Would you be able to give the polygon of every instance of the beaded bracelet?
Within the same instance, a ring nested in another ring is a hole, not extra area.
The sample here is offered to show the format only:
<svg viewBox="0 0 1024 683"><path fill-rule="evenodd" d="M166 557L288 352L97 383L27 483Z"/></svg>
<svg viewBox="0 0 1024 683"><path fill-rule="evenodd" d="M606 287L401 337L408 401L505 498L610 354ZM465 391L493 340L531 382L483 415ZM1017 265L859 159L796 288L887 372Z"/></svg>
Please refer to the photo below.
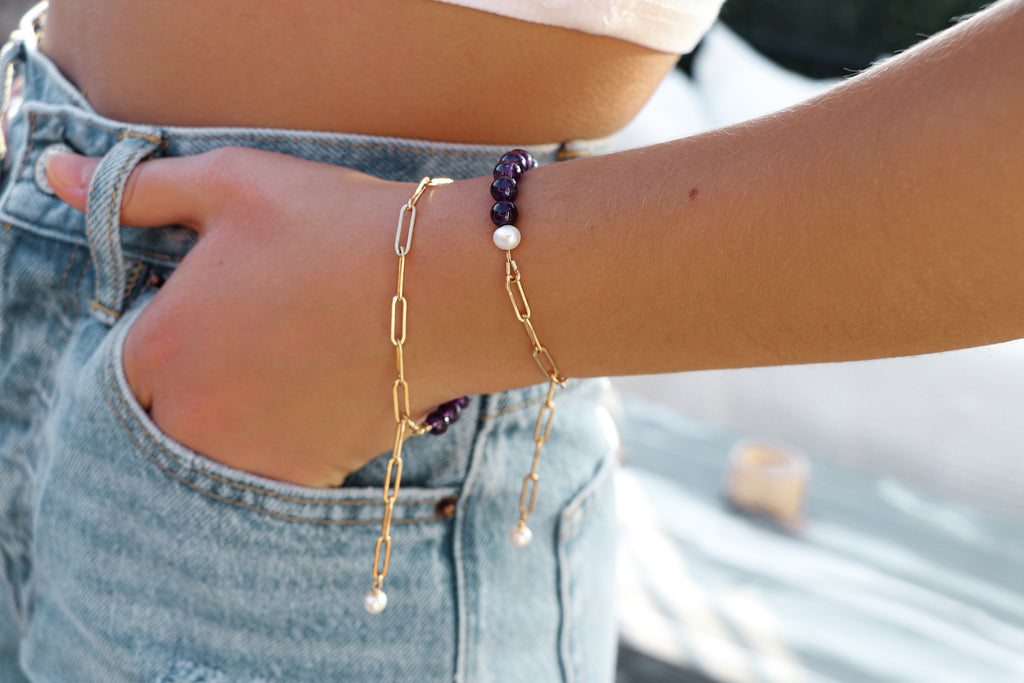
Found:
<svg viewBox="0 0 1024 683"><path fill-rule="evenodd" d="M521 242L521 233L514 224L518 218L516 203L519 182L525 173L536 166L538 162L524 149L514 149L504 154L494 168L491 195L496 201L490 212L492 222L497 226L492 236L495 245L506 252L505 287L518 320L523 326L533 347L533 357L549 384L545 401L541 405L535 425L533 458L530 472L523 480L519 505L519 520L509 534L513 543L520 547L528 545L533 537L527 524L536 502L539 480L538 467L542 449L550 435L555 406L553 399L557 387L565 385L566 378L562 377L550 353L540 341L531 320L531 311L522 284L520 270L511 253Z"/></svg>
<svg viewBox="0 0 1024 683"><path fill-rule="evenodd" d="M390 312L390 340L396 351L396 378L392 390L394 414L396 426L391 457L387 465L383 494L385 505L381 533L375 545L372 588L364 599L364 606L369 613L378 614L387 606L387 596L383 589L383 582L388 573L391 550L390 530L394 506L400 487L403 464L402 447L406 437L425 433L442 434L459 416L460 411L469 404L468 397L462 397L438 406L423 423L417 424L410 416L409 388L404 371L404 344L406 339L408 302L404 294L405 259L411 250L416 218L416 203L428 188L450 183L452 179L423 177L413 195L400 209L394 246L398 261L396 295L392 298ZM402 244L403 233L406 239Z"/></svg>

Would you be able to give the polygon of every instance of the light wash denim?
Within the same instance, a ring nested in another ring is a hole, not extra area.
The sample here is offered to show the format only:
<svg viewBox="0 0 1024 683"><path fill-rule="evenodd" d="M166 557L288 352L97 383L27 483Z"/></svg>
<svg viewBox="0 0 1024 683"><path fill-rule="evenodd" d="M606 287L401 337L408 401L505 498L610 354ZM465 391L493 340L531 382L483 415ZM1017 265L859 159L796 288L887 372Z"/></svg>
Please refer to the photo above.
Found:
<svg viewBox="0 0 1024 683"><path fill-rule="evenodd" d="M405 448L405 473L395 515L387 610L376 617L363 609L383 507L381 489L387 455L372 462L337 489L306 489L235 471L183 447L160 432L134 400L121 369L125 333L155 292L150 275L170 276L195 239L182 227L141 230L117 226L124 179L147 156L191 155L225 145L257 147L410 182L424 175L485 176L505 147L472 146L360 136L259 129L188 129L123 124L100 117L38 50L29 24L3 54L25 76L24 101L13 120L0 213L0 682L59 682L426 681L610 681L614 667L613 570L615 525L611 484L616 437L602 404L603 381L574 382L559 394L551 441L545 447L531 546L516 549L506 536L516 521L521 480L530 467L534 420L544 387L473 398L462 418L445 435L414 437ZM104 159L93 183L88 217L50 195L38 160L55 144ZM557 145L532 149L542 162L554 160Z"/></svg>

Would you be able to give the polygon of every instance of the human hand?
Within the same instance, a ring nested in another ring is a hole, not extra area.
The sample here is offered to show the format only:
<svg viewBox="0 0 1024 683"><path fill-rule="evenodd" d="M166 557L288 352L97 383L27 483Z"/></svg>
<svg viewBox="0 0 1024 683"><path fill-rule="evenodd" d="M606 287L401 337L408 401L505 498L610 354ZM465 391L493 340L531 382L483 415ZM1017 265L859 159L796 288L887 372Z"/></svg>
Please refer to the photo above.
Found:
<svg viewBox="0 0 1024 683"><path fill-rule="evenodd" d="M388 338L397 260L393 249L395 216L410 194L412 185L383 181L357 172L252 149L226 148L195 156L143 162L133 173L126 188L121 222L141 227L181 224L197 230L199 241L132 326L125 343L124 370L137 399L161 429L188 448L233 467L275 479L311 486L333 486L391 445L395 428L390 388L395 378L394 352ZM46 173L59 198L84 211L90 178L99 161L71 154L53 155ZM413 410L423 412L452 396L435 395L425 372L412 385Z"/></svg>

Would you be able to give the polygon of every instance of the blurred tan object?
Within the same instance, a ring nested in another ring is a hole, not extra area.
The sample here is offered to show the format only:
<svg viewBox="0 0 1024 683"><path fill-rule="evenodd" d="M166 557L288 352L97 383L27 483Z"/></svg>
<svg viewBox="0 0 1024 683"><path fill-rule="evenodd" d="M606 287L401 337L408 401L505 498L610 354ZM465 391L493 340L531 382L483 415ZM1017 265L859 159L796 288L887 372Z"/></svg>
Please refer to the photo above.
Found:
<svg viewBox="0 0 1024 683"><path fill-rule="evenodd" d="M803 526L803 498L809 475L809 466L806 458L791 448L778 444L744 439L731 450L726 483L726 495L731 504L742 511L765 515L793 530L800 530Z"/></svg>

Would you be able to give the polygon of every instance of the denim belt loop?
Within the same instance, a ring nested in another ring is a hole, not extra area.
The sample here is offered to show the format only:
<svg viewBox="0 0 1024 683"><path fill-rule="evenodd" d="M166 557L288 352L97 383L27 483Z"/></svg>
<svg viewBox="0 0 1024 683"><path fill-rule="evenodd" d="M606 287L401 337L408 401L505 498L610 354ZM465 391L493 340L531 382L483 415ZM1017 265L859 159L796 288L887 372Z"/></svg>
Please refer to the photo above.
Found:
<svg viewBox="0 0 1024 683"><path fill-rule="evenodd" d="M9 41L4 44L0 56L0 78L2 78L2 100L0 100L0 111L5 111L9 103L13 84L15 63L24 59L25 44L15 32ZM0 134L0 159L6 158L7 147L5 137Z"/></svg>
<svg viewBox="0 0 1024 683"><path fill-rule="evenodd" d="M113 325L121 315L125 298L126 272L120 233L120 213L127 180L137 164L161 145L160 133L125 132L121 139L102 160L92 177L87 202L86 229L96 275L96 291L92 306L92 314L107 325Z"/></svg>

